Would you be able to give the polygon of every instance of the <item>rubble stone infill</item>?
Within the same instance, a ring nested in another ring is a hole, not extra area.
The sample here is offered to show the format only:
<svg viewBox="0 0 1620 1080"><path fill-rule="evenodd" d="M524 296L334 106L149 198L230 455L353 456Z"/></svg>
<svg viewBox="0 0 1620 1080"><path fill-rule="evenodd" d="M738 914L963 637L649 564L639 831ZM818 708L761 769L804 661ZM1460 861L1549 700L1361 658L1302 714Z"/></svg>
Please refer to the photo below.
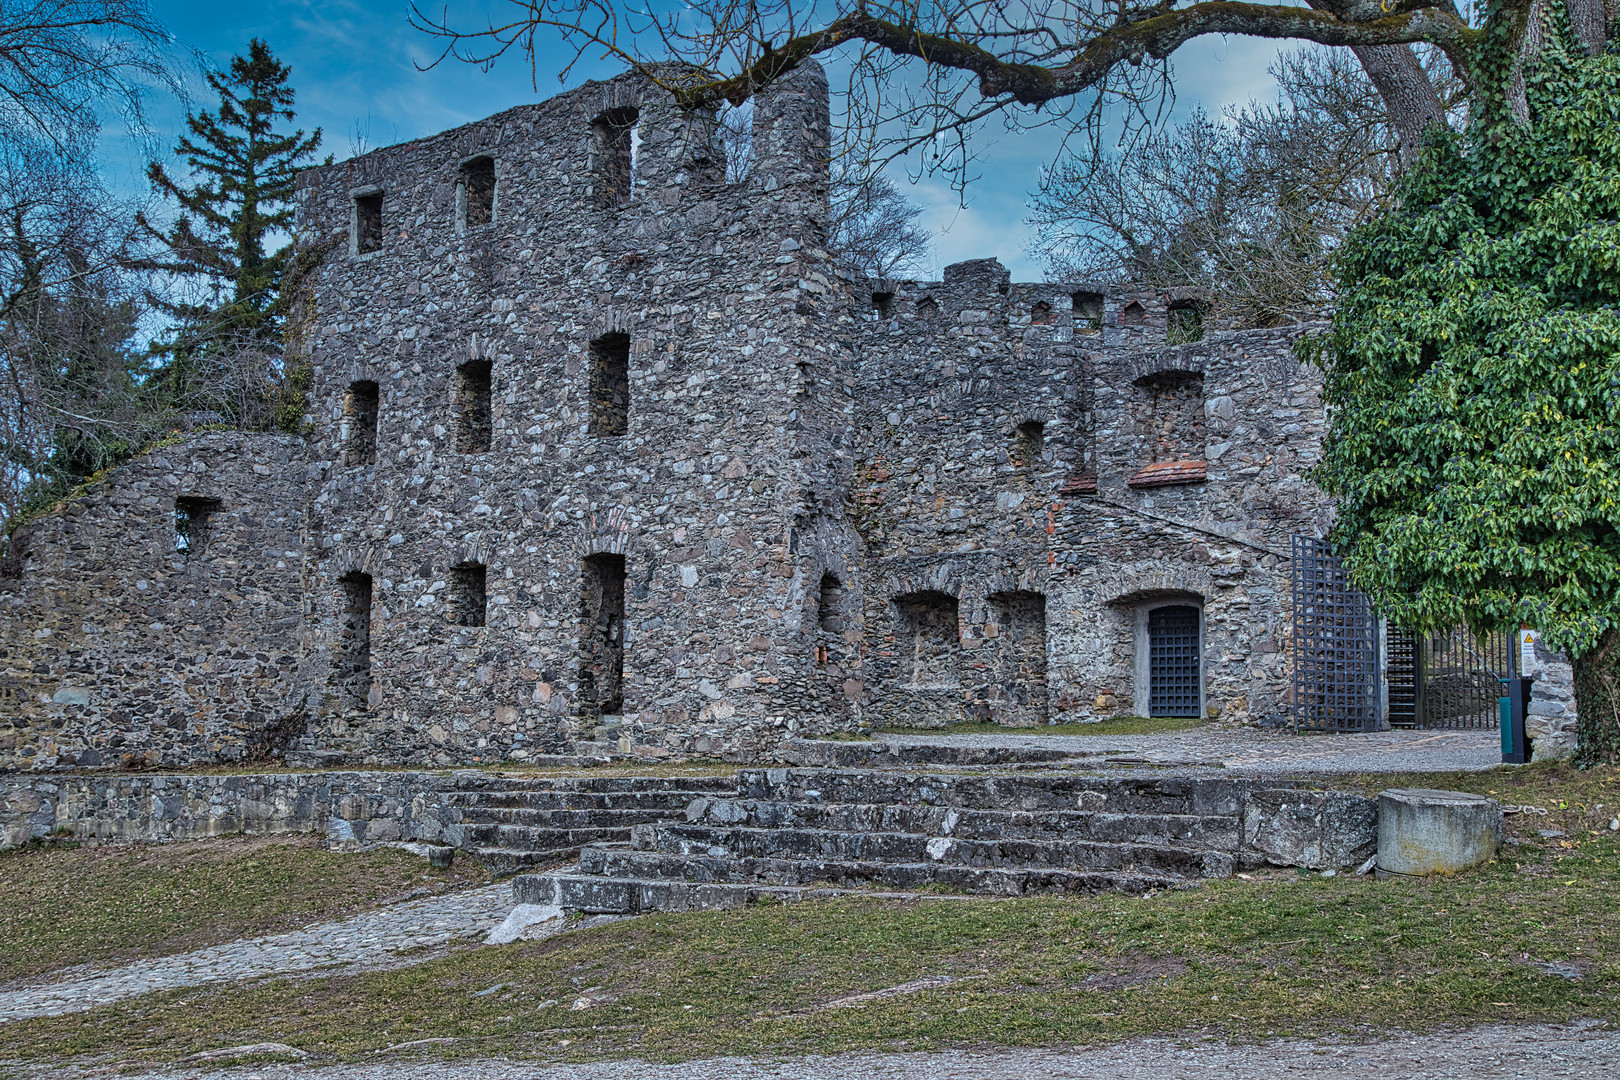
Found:
<svg viewBox="0 0 1620 1080"><path fill-rule="evenodd" d="M242 940L174 956L144 960L114 969L84 973L65 981L0 991L0 1022L78 1012L136 995L209 983L308 972L318 968L326 975L348 968L372 969L410 965L432 959L447 949L483 936L500 924L512 908L511 886L503 883L402 904L273 936Z"/></svg>

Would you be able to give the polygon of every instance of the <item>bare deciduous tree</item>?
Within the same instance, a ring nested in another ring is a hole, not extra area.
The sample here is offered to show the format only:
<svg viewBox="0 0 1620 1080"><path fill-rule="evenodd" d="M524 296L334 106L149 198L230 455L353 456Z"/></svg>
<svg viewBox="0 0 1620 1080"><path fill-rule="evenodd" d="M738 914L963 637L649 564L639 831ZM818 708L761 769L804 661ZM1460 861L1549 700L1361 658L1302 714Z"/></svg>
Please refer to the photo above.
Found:
<svg viewBox="0 0 1620 1080"><path fill-rule="evenodd" d="M1410 46L1423 43L1440 51L1477 104L1505 107L1523 119L1521 60L1536 49L1549 4L1561 4L1591 50L1606 40L1610 16L1603 0L1490 0L1477 15L1446 0L1311 0L1307 6L1212 0L1006 2L1000 0L694 0L690 3L624 4L617 0L508 0L509 19L466 20L413 4L412 22L444 42L442 56L488 65L514 49L535 63L539 48L557 40L573 52L561 75L583 56L612 56L664 86L687 108L740 104L811 57L836 51L849 66L848 116L891 156L918 148L933 156L931 164L964 177L972 154L966 134L981 120L1000 113L1016 124L1053 123L1095 131L1109 108L1126 102L1147 116L1170 89L1168 61L1181 45L1221 33L1351 48L1381 97L1389 123L1409 149L1445 111L1444 101Z"/></svg>
<svg viewBox="0 0 1620 1080"><path fill-rule="evenodd" d="M1197 111L1188 121L1127 146L1116 154L1073 158L1054 171L1033 204L1032 221L1054 277L1071 279L1106 278L1163 287L1194 286L1211 296L1223 318L1237 326L1266 326L1324 316L1333 302L1327 263L1346 231L1374 211L1398 167L1401 138L1380 107L1369 77L1342 50L1308 49L1287 54L1271 69L1281 88L1281 101L1229 110L1219 121ZM1453 105L1462 97L1441 70L1425 75Z"/></svg>

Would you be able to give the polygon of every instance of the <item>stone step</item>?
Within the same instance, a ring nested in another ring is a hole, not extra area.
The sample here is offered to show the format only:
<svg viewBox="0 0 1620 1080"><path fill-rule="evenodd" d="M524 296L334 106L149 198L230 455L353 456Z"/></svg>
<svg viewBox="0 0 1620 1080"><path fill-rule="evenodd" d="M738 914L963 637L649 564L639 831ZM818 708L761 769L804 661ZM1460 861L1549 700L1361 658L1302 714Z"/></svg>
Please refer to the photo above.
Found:
<svg viewBox="0 0 1620 1080"><path fill-rule="evenodd" d="M841 741L805 739L790 741L778 751L779 757L790 764L801 767L835 768L856 766L875 767L917 765L991 766L1005 764L1058 762L1082 755L1074 751L1015 745L999 746L962 746L943 744L910 742L894 739L876 739L869 741Z"/></svg>
<svg viewBox="0 0 1620 1080"><path fill-rule="evenodd" d="M462 846L471 848L480 846L497 847L519 852L574 850L586 844L606 841L625 842L629 839L630 827L549 828L490 824L463 824L459 826Z"/></svg>
<svg viewBox="0 0 1620 1080"><path fill-rule="evenodd" d="M544 811L549 810L639 810L672 811L678 817L692 801L699 798L713 798L722 793L699 790L664 789L651 791L624 791L538 790L455 792L447 793L446 803L453 807L486 810L502 809Z"/></svg>
<svg viewBox="0 0 1620 1080"><path fill-rule="evenodd" d="M565 808L541 809L502 807L488 807L477 804L461 808L461 823L468 825L504 825L546 828L615 828L627 831L633 825L657 820L683 819L688 805L631 809Z"/></svg>
<svg viewBox="0 0 1620 1080"><path fill-rule="evenodd" d="M513 776L466 770L455 773L457 794L544 792L603 793L707 793L712 794L735 793L737 782L736 775L655 777L649 776L586 776L540 777Z"/></svg>
<svg viewBox="0 0 1620 1080"><path fill-rule="evenodd" d="M883 832L839 832L809 829L712 827L666 824L637 825L631 832L631 848L638 852L721 859L744 860L917 864L936 864L982 868L1043 868L1073 870L1147 870L1187 877L1228 877L1235 871L1233 853L1134 843L1103 843L1084 840L966 839Z"/></svg>
<svg viewBox="0 0 1620 1080"><path fill-rule="evenodd" d="M694 855L639 851L615 845L593 845L580 850L580 873L599 877L799 886L824 884L849 888L918 889L934 885L973 894L1020 895L1026 892L1094 891L1098 873L1110 879L1119 874L1163 883L1152 888L1188 882L1187 876L1149 869L1138 872L1131 866L1073 869L1033 866L1008 867L968 866L927 861L907 863L828 858L778 858Z"/></svg>
<svg viewBox="0 0 1620 1080"><path fill-rule="evenodd" d="M1007 839L1053 839L1162 844L1218 850L1236 850L1241 841L1241 826L1237 817L1212 815L1130 814L1070 810L1024 811L961 809L951 806L798 803L752 799L696 799L684 812L688 824L761 828L801 828L853 832L894 832L984 840Z"/></svg>
<svg viewBox="0 0 1620 1080"><path fill-rule="evenodd" d="M739 797L767 801L815 803L953 806L962 809L1037 811L1070 810L1106 811L1115 813L1205 816L1237 816L1247 790L1294 787L1294 782L1261 779L1178 777L1137 778L1051 772L1005 775L914 773L824 769L743 769L739 774Z"/></svg>
<svg viewBox="0 0 1620 1080"><path fill-rule="evenodd" d="M661 880L612 879L565 873L522 875L514 879L514 895L516 903L554 906L594 914L628 914L657 911L675 912L732 910L763 899L783 903L851 896L896 900L940 902L986 902L1004 898L819 887L778 886L754 884L719 884Z"/></svg>
<svg viewBox="0 0 1620 1080"><path fill-rule="evenodd" d="M498 877L518 873L539 866L556 865L576 856L579 850L578 846L549 850L518 850L501 847L483 846L468 849L470 855L479 861L489 873Z"/></svg>

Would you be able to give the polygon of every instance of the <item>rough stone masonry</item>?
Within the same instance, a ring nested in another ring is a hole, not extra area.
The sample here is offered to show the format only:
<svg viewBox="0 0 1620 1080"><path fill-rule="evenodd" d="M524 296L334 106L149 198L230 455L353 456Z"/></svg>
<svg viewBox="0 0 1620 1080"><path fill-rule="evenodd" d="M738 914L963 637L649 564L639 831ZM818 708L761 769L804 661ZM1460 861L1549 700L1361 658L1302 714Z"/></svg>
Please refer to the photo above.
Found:
<svg viewBox="0 0 1620 1080"><path fill-rule="evenodd" d="M1320 374L1293 356L1299 329L1204 334L1197 297L1084 283L1014 284L994 259L950 265L939 282L851 281L827 253L829 107L824 74L809 64L758 100L748 179L730 184L714 116L679 110L655 85L627 74L438 135L305 172L298 193L298 243L317 264L298 300L290 353L313 366L307 436L212 433L149 452L18 531L0 575L0 766L25 770L281 759L304 764L449 764L595 751L767 758L785 738L889 721L934 726L975 717L1017 727L1138 712L1280 722L1288 704L1288 536L1324 534L1332 510L1302 474L1320 454ZM1573 725L1560 703L1547 731Z"/></svg>

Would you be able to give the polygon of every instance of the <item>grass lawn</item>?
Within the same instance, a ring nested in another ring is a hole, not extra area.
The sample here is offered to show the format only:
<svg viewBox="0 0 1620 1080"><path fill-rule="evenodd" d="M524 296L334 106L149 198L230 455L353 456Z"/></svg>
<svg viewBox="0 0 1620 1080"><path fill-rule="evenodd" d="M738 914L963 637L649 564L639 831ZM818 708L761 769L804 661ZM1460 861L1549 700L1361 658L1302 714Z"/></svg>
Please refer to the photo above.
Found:
<svg viewBox="0 0 1620 1080"><path fill-rule="evenodd" d="M633 919L540 942L478 949L408 969L149 995L77 1015L0 1025L0 1058L26 1061L92 1055L111 1061L170 1060L206 1048L277 1040L323 1056L353 1060L420 1039L453 1039L401 1051L442 1057L500 1055L573 1059L625 1056L656 1058L986 1045L1074 1045L1152 1033L1210 1034L1227 1038L1434 1027L1490 1021L1620 1020L1620 840L1606 825L1620 806L1620 772L1534 766L1465 776L1400 777L1403 785L1495 789L1508 803L1541 805L1549 813L1508 818L1513 844L1490 866L1457 877L1405 882L1276 871L1138 899L1116 896L888 902L849 900ZM840 1000L924 981L903 992L846 1002Z"/></svg>
<svg viewBox="0 0 1620 1080"><path fill-rule="evenodd" d="M1198 718L1121 716L1090 723L1061 724L1026 727L1013 727L987 722L969 722L941 728L919 728L887 727L876 729L878 734L897 735L1133 735L1181 732L1198 728L1205 723Z"/></svg>
<svg viewBox="0 0 1620 1080"><path fill-rule="evenodd" d="M0 984L72 964L109 963L187 951L248 936L272 933L355 912L412 892L425 895L486 878L478 863L460 858L451 870L435 870L422 858L394 848L348 855L324 850L316 837L236 837L168 844L51 846L13 849L0 854Z"/></svg>

